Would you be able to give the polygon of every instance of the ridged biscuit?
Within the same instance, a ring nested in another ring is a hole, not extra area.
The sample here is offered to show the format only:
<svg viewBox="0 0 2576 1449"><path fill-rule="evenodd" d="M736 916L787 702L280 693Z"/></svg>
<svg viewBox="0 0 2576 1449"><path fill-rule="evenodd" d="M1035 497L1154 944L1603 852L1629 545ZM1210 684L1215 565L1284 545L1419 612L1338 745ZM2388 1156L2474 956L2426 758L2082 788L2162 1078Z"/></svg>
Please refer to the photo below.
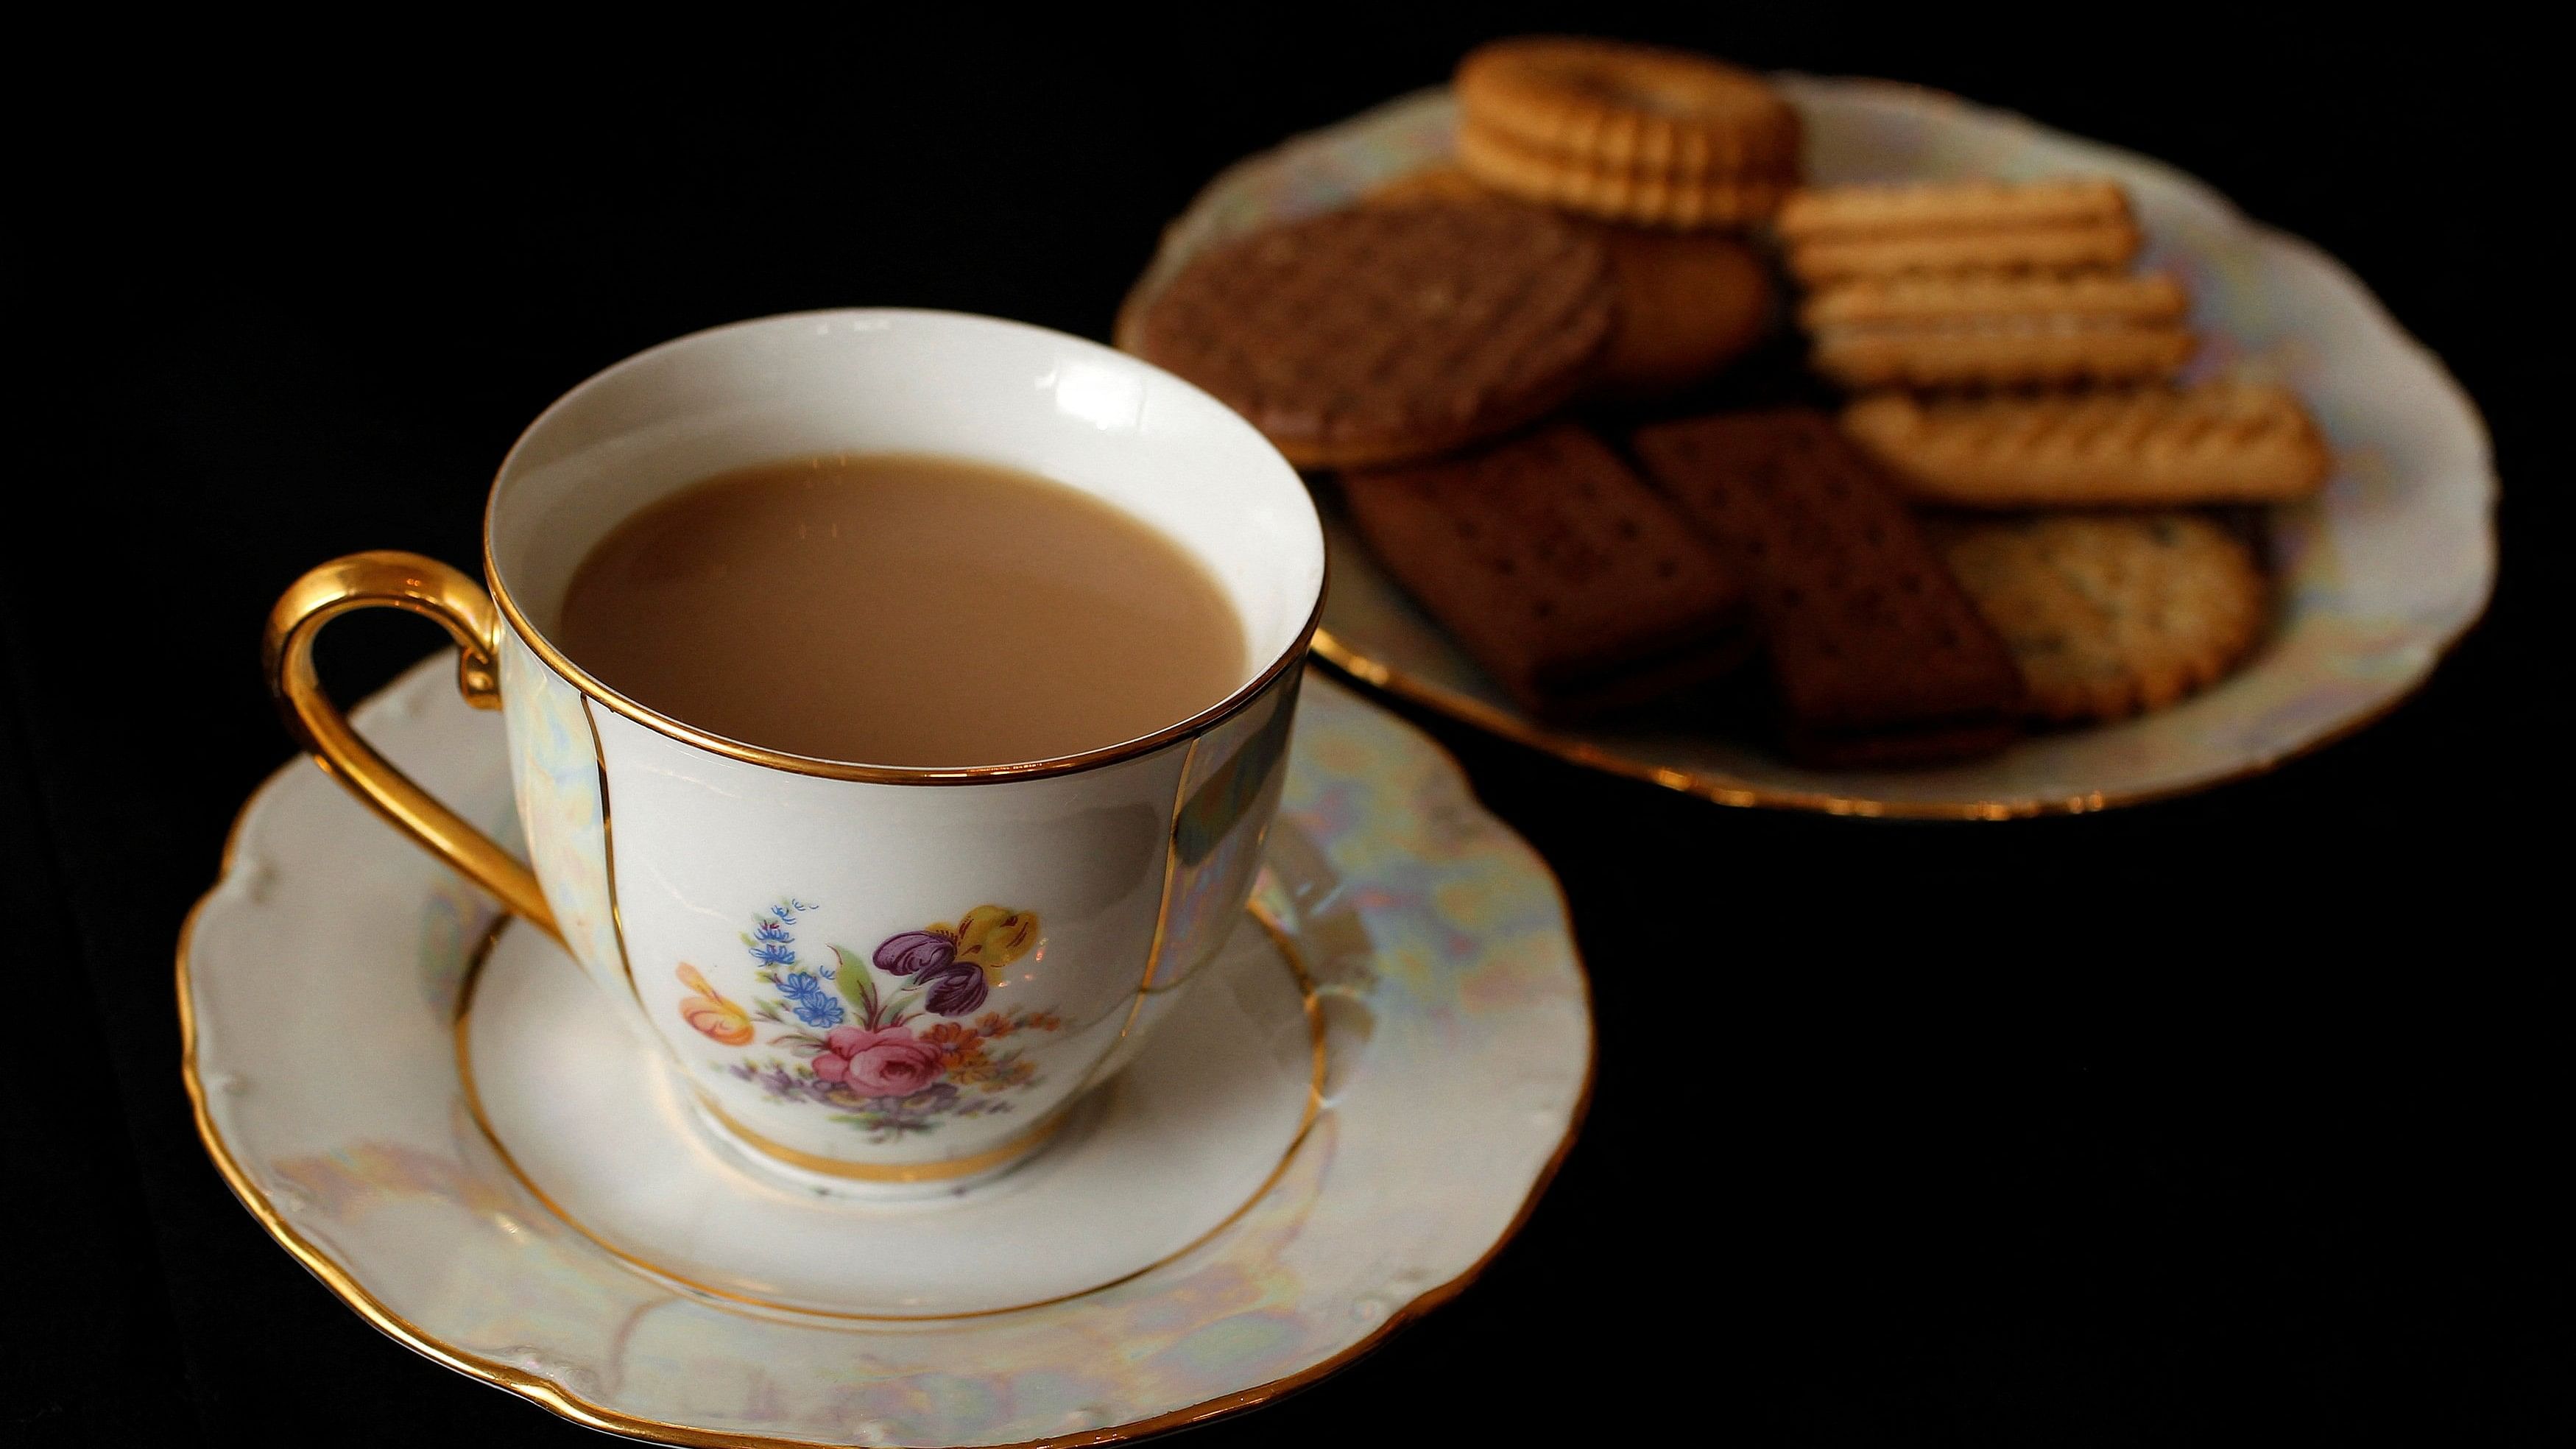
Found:
<svg viewBox="0 0 2576 1449"><path fill-rule="evenodd" d="M1928 325L1858 325L1821 328L1814 333L1811 359L1818 372L1846 389L2008 387L2140 383L2170 378L2188 361L2196 343L2191 333L2176 325L2134 325L2069 317L2007 317Z"/></svg>
<svg viewBox="0 0 2576 1449"><path fill-rule="evenodd" d="M1855 278L1818 289L1800 307L1800 321L1812 330L1838 325L1925 324L2003 317L2056 317L2141 324L2179 322L2188 311L2189 298L2176 278L2164 273L2124 274L2086 272L2070 274L1906 274Z"/></svg>
<svg viewBox="0 0 2576 1449"><path fill-rule="evenodd" d="M1846 186L1803 190L1788 199L1774 223L1777 233L1792 244L1833 237L1928 234L2035 228L2059 228L2132 220L2125 194L2117 184L2104 178L2078 177L2015 183L1987 180Z"/></svg>
<svg viewBox="0 0 2576 1449"><path fill-rule="evenodd" d="M1616 42L1559 37L1524 37L1490 42L1467 55L1456 70L1455 88L1464 121L1531 152L1609 171L1704 177L1757 173L1790 177L1797 168L1800 132L1796 114L1776 91L1755 74L1700 55Z"/></svg>
<svg viewBox="0 0 2576 1449"><path fill-rule="evenodd" d="M1794 183L1788 173L1722 173L1703 175L1610 167L1543 151L1471 119L1462 124L1456 141L1460 163L1477 180L1506 195L1607 220L1637 225L1687 229L1739 226L1768 218Z"/></svg>
<svg viewBox="0 0 2576 1449"><path fill-rule="evenodd" d="M2167 705L2224 677L2252 648L2263 632L2267 589L2249 548L2205 517L2176 512L2148 514L2069 514L1934 524L1932 533L1952 573L2011 650L2034 718L2062 723L2116 719Z"/></svg>
<svg viewBox="0 0 2576 1449"><path fill-rule="evenodd" d="M2030 227L2010 227L1903 234L1834 236L1790 244L1784 257L1790 274L1811 288L1851 278L1907 273L2066 272L2126 267L2136 256L2143 240L2136 226L2125 218Z"/></svg>
<svg viewBox="0 0 2576 1449"><path fill-rule="evenodd" d="M2289 501L2316 493L2332 470L2331 454L2295 395L2275 385L2212 383L2183 389L2152 388L2058 397L2004 397L1926 400L1899 393L1876 394L1853 401L1842 413L1842 429L1917 501L1973 508L2000 509L2058 506L2162 506Z"/></svg>

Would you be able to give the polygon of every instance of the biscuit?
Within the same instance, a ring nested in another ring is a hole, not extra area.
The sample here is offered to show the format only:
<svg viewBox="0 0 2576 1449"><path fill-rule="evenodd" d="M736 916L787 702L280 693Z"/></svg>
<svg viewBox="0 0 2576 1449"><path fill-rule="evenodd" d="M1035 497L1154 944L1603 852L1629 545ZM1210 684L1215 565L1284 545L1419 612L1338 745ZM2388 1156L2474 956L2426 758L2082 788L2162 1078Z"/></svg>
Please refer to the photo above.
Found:
<svg viewBox="0 0 2576 1449"><path fill-rule="evenodd" d="M2041 317L2142 325L2179 323L2188 311L2188 296L2178 281L2165 273L2121 274L2087 272L2070 274L1920 273L1855 278L1816 291L1800 306L1800 321L1811 330L1838 326L1931 325L2004 318Z"/></svg>
<svg viewBox="0 0 2576 1449"><path fill-rule="evenodd" d="M1934 524L1934 536L1955 577L2007 643L2025 682L2029 711L2038 719L2062 723L2116 719L2167 705L2220 679L2252 649L2263 630L2266 588L2249 547L2209 520L2186 512L2145 514L2063 514Z"/></svg>
<svg viewBox="0 0 2576 1449"><path fill-rule="evenodd" d="M2060 397L2000 397L1927 401L1898 393L1876 394L1853 401L1842 413L1842 427L1913 499L1952 506L1997 509L2055 506L2170 506L2186 504L2282 502L2313 495L2333 469L2328 448L2293 393L2273 385L2209 383L2182 389L2155 388Z"/></svg>
<svg viewBox="0 0 2576 1449"><path fill-rule="evenodd" d="M1510 430L1555 408L1582 387L1614 324L1615 290L1601 244L1586 229L1526 207L1497 203L1428 203L1341 211L1270 229L1213 248L1190 261L1136 312L1131 336L1138 354L1204 388L1253 422L1291 461L1303 466L1365 466L1436 455Z"/></svg>
<svg viewBox="0 0 2576 1449"><path fill-rule="evenodd" d="M1634 400L1664 396L1703 380L1750 350L1769 329L1776 299L1769 271L1748 246L1728 236L1603 226L1598 235L1606 248L1618 296L1617 322L1590 389L1595 396Z"/></svg>
<svg viewBox="0 0 2576 1449"><path fill-rule="evenodd" d="M2191 332L2174 325L2138 326L2076 318L2003 317L1932 326L1841 326L1816 330L1810 358L1816 371L1846 389L2000 387L2093 383L2120 384L2159 381L2173 376L2189 359L2196 344Z"/></svg>
<svg viewBox="0 0 2576 1449"><path fill-rule="evenodd" d="M1770 215L1793 184L1789 175L1770 173L1719 173L1704 175L1606 167L1534 149L1519 139L1487 128L1471 119L1462 125L1457 138L1459 161L1472 176L1495 190L1514 197L1610 221L1683 230L1735 226L1759 221Z"/></svg>
<svg viewBox="0 0 2576 1449"><path fill-rule="evenodd" d="M2143 240L2133 222L2118 221L1916 234L1837 236L1790 244L1784 257L1788 271L1804 285L1817 286L1849 278L1914 272L2065 271L2125 268L2136 256Z"/></svg>
<svg viewBox="0 0 2576 1449"><path fill-rule="evenodd" d="M2004 645L1959 589L1892 488L1820 411L1785 409L1727 414L1648 426L1634 436L1635 451L1648 474L1746 579L1785 719L1784 740L1794 757L1820 765L1881 765L1959 758L2000 748L2016 735L2020 681Z"/></svg>
<svg viewBox="0 0 2576 1449"><path fill-rule="evenodd" d="M1697 177L1758 174L1783 178L1795 176L1801 135L1796 114L1776 91L1755 74L1703 56L1630 44L1560 37L1524 37L1490 42L1467 55L1456 69L1455 90L1465 122L1528 153L1555 158L1568 165L1611 172Z"/></svg>
<svg viewBox="0 0 2576 1449"><path fill-rule="evenodd" d="M1407 205L1422 202L1469 202L1494 199L1496 195L1455 164L1442 164L1403 173L1378 184L1360 196L1360 204L1366 206Z"/></svg>
<svg viewBox="0 0 2576 1449"><path fill-rule="evenodd" d="M1545 719L1572 719L1638 704L1727 671L1750 653L1743 590L1721 560L1597 438L1574 424L1561 423L1480 453L1397 469L1345 473L1341 482L1350 516L1379 561L1517 703Z"/></svg>
<svg viewBox="0 0 2576 1449"><path fill-rule="evenodd" d="M1987 180L1844 186L1803 190L1787 200L1774 223L1777 234L1792 244L1831 237L1972 232L2011 228L2061 228L2132 219L2126 197L2118 184L2103 178L2075 177L2016 183Z"/></svg>

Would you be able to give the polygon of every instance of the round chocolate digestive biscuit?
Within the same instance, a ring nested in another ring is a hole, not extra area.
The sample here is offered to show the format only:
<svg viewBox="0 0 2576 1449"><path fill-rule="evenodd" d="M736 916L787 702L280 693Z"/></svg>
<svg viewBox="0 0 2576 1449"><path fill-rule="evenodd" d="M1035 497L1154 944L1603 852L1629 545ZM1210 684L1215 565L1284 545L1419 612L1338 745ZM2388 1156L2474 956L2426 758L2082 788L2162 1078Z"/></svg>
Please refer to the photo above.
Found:
<svg viewBox="0 0 2576 1449"><path fill-rule="evenodd" d="M1199 385L1247 417L1294 463L1308 467L1355 467L1434 456L1507 431L1558 406L1583 384L1614 323L1615 294L1601 245L1580 228L1513 204L1466 202L1359 209L1328 214L1238 239L1197 257L1144 305L1133 336L1139 355Z"/></svg>

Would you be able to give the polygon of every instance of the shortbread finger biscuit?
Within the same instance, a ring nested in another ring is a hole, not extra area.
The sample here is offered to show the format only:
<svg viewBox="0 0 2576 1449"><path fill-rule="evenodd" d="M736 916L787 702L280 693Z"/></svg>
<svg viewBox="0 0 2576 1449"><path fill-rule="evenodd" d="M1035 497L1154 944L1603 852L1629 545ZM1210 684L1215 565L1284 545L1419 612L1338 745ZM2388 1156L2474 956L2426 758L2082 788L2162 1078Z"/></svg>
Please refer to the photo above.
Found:
<svg viewBox="0 0 2576 1449"><path fill-rule="evenodd" d="M1614 168L1566 158L1532 148L1523 141L1471 121L1461 126L1457 139L1459 161L1477 180L1506 195L1614 222L1687 230L1745 225L1769 217L1794 182L1787 173L1721 173L1706 175Z"/></svg>
<svg viewBox="0 0 2576 1449"><path fill-rule="evenodd" d="M1560 37L1524 37L1488 43L1467 55L1456 70L1455 91L1466 123L1517 143L1520 149L1599 170L1703 177L1752 173L1794 177L1799 151L1799 120L1784 98L1758 76L1707 57L1631 44Z"/></svg>
<svg viewBox="0 0 2576 1449"><path fill-rule="evenodd" d="M1774 224L1777 233L1792 244L1827 238L1972 232L2011 228L2060 228L2132 220L2126 197L2119 185L2106 179L2078 177L2015 183L1985 180L1884 185L1856 185L1804 190L1787 199Z"/></svg>
<svg viewBox="0 0 2576 1449"><path fill-rule="evenodd" d="M1850 278L1918 272L1957 273L2048 271L2125 268L2142 246L2139 230L2125 218L2106 221L1909 234L1833 236L1790 244L1785 259L1789 272L1806 286L1818 286Z"/></svg>
<svg viewBox="0 0 2576 1449"><path fill-rule="evenodd" d="M1614 323L1615 291L1601 246L1586 228L1525 206L1488 202L1369 207L1323 215L1238 239L1196 257L1136 311L1132 334L1139 355L1196 383L1251 420L1291 461L1303 466L1361 466L1435 455L1504 433L1555 408L1579 390Z"/></svg>
<svg viewBox="0 0 2576 1449"><path fill-rule="evenodd" d="M1376 557L1516 701L1544 718L1578 718L1640 703L1732 668L1750 651L1742 587L1717 555L1598 439L1574 424L1559 424L1485 451L1405 468L1345 473L1341 483L1351 516Z"/></svg>
<svg viewBox="0 0 2576 1449"><path fill-rule="evenodd" d="M1882 764L1959 757L1998 748L2012 737L2020 705L2020 680L2002 643L1958 588L1893 490L1819 411L1789 409L1719 415L1651 426L1635 435L1635 451L1648 474L1747 579L1794 755L1818 764Z"/></svg>
<svg viewBox="0 0 2576 1449"><path fill-rule="evenodd" d="M2188 311L2188 297L2178 280L2165 273L2121 274L2086 272L2073 274L1917 273L1855 278L1818 289L1800 306L1800 322L1813 331L1836 326L1923 325L2031 317L2140 325L2180 322Z"/></svg>
<svg viewBox="0 0 2576 1449"><path fill-rule="evenodd" d="M1954 576L2004 639L2026 684L2028 707L2036 718L2060 723L2114 719L2165 706L2220 679L2250 651L2264 630L2265 584L2248 546L2210 521L2186 512L2145 514L2068 514L1934 524L1934 535Z"/></svg>
<svg viewBox="0 0 2576 1449"><path fill-rule="evenodd" d="M1855 400L1842 414L1843 429L1917 500L1962 507L1998 509L2057 506L2162 506L2286 501L2311 495L2323 485L2333 465L2326 445L2295 396L2276 385L2213 383L2182 389L2156 388L2061 397L2002 397L1929 401L1894 392Z"/></svg>
<svg viewBox="0 0 2576 1449"><path fill-rule="evenodd" d="M1812 362L1818 372L1846 389L2002 387L2138 383L2169 379L2188 361L2196 344L2191 333L2176 325L2134 326L2077 319L2004 317L1935 325L1874 325L1827 327L1814 332Z"/></svg>
<svg viewBox="0 0 2576 1449"><path fill-rule="evenodd" d="M1598 231L1609 257L1618 295L1618 320L1589 390L1593 396L1633 400L1665 396L1707 378L1750 350L1770 328L1777 300L1769 270L1746 244L1721 234L1668 232L1605 225Z"/></svg>

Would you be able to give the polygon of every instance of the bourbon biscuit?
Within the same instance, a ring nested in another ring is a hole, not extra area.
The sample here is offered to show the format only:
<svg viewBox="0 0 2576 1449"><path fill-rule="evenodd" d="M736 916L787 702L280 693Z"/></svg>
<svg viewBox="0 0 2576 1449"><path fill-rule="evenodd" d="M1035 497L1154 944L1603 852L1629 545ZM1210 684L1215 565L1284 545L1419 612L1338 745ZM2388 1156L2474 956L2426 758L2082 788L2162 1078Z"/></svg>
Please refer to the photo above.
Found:
<svg viewBox="0 0 2576 1449"><path fill-rule="evenodd" d="M1508 431L1553 409L1581 388L1614 323L1615 293L1602 247L1586 229L1527 207L1498 203L1425 203L1334 212L1239 238L1195 258L1137 310L1131 335L1139 355L1204 388L1252 421L1291 461L1303 466L1366 466L1435 455Z"/></svg>
<svg viewBox="0 0 2576 1449"><path fill-rule="evenodd" d="M1613 167L1569 158L1530 147L1524 140L1469 120L1461 126L1457 139L1459 161L1474 178L1505 195L1614 222L1684 230L1745 225L1769 217L1793 183L1787 172L1757 172L1697 174Z"/></svg>
<svg viewBox="0 0 2576 1449"><path fill-rule="evenodd" d="M1344 473L1342 485L1349 513L1378 560L1498 684L1531 713L1554 719L1578 718L1637 704L1732 669L1750 651L1742 589L1722 561L1598 439L1574 424L1561 423L1485 451L1408 467Z"/></svg>
<svg viewBox="0 0 2576 1449"><path fill-rule="evenodd" d="M2161 707L2215 682L2241 661L2262 635L2265 585L2248 546L2207 519L2185 512L2142 514L2064 514L1935 523L1934 536L1954 576L2004 639L2025 682L2028 708L2037 719L2061 723L2110 720Z"/></svg>
<svg viewBox="0 0 2576 1449"><path fill-rule="evenodd" d="M1894 491L1819 411L1788 409L1718 415L1650 426L1635 435L1635 450L1646 472L1747 580L1794 756L1820 765L1878 765L1955 758L1999 748L2013 736L2020 705L2020 682L2004 645L1961 592Z"/></svg>
<svg viewBox="0 0 2576 1449"><path fill-rule="evenodd" d="M2276 385L2209 383L2181 389L2152 388L2057 397L1997 397L1927 401L1899 393L1876 394L1852 402L1842 413L1842 428L1915 499L1952 506L1993 509L2063 506L2159 506L2286 501L2315 494L2331 472L2333 459L2297 397Z"/></svg>
<svg viewBox="0 0 2576 1449"><path fill-rule="evenodd" d="M1602 171L1700 177L1755 174L1793 178L1798 163L1799 127L1796 114L1773 88L1753 73L1700 55L1630 44L1563 37L1522 37L1487 43L1466 56L1457 68L1454 87L1465 122L1528 151Z"/></svg>

